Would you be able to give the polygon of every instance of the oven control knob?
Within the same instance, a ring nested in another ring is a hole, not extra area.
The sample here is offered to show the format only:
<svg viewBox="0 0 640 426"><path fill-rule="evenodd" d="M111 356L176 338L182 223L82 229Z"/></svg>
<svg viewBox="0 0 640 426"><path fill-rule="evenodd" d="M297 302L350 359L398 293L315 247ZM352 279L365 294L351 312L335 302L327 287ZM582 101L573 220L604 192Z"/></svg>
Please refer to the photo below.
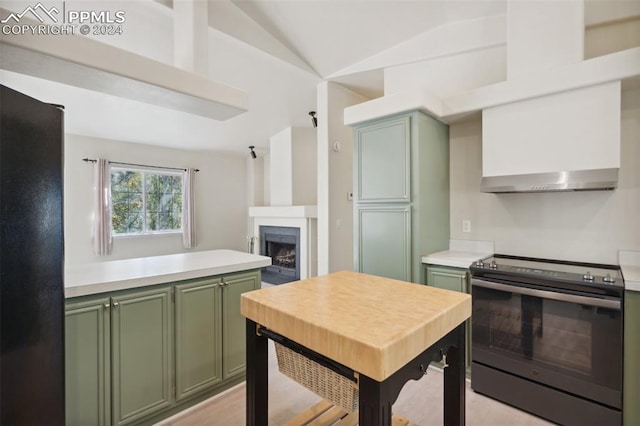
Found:
<svg viewBox="0 0 640 426"><path fill-rule="evenodd" d="M498 267L495 261L492 261L489 266L489 268L494 270L498 268Z"/></svg>
<svg viewBox="0 0 640 426"><path fill-rule="evenodd" d="M484 263L482 259L481 259L476 262L476 266L479 268L484 268Z"/></svg>
<svg viewBox="0 0 640 426"><path fill-rule="evenodd" d="M594 280L594 276L589 273L591 272L587 271L587 273L583 275L583 280L586 281L590 281L590 282Z"/></svg>
<svg viewBox="0 0 640 426"><path fill-rule="evenodd" d="M612 284L615 283L615 279L608 273L604 278L603 276L603 282L606 283Z"/></svg>

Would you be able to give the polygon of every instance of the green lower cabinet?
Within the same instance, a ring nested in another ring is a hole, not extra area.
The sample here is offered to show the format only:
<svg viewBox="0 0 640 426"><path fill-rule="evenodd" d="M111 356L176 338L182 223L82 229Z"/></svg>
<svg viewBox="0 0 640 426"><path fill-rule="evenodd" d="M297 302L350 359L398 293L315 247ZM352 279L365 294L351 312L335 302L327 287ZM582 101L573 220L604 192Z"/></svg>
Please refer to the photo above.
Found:
<svg viewBox="0 0 640 426"><path fill-rule="evenodd" d="M65 342L66 354L66 424L70 426L101 425L140 425L153 424L242 381L245 370L245 319L240 312L240 295L244 292L260 288L260 270L153 286L143 290L130 290L66 300Z"/></svg>
<svg viewBox="0 0 640 426"><path fill-rule="evenodd" d="M176 393L176 399L181 400L207 389L214 387L222 381L222 360L221 337L222 331L221 286L221 279L217 278L210 280L180 285L176 286Z"/></svg>
<svg viewBox="0 0 640 426"><path fill-rule="evenodd" d="M426 283L432 286L444 289L455 291L468 293L468 270L464 269L444 267L434 267L430 266L426 268Z"/></svg>
<svg viewBox="0 0 640 426"><path fill-rule="evenodd" d="M88 301L67 303L65 315L65 330L66 424L73 426L93 425L104 426L111 424L110 353L110 298L106 297Z"/></svg>
<svg viewBox="0 0 640 426"><path fill-rule="evenodd" d="M624 314L624 363L623 386L623 424L626 426L636 426L640 424L640 388L640 365L638 361L640 360L640 292L632 291L625 291Z"/></svg>
<svg viewBox="0 0 640 426"><path fill-rule="evenodd" d="M113 386L112 411L113 425L125 425L150 415L171 405L173 397L172 392L173 349L172 334L173 323L172 312L172 287L132 293L112 297L112 376Z"/></svg>
<svg viewBox="0 0 640 426"><path fill-rule="evenodd" d="M223 278L223 322L223 375L224 379L228 379L244 373L246 368L245 327L246 321L240 310L240 298L242 293L260 288L260 277L254 273L240 274L228 275Z"/></svg>
<svg viewBox="0 0 640 426"><path fill-rule="evenodd" d="M470 275L468 269L449 267L428 265L424 266L425 284L431 286L447 290L456 291L470 294ZM465 358L467 371L467 375L469 375L471 363L471 317L465 323L466 333Z"/></svg>

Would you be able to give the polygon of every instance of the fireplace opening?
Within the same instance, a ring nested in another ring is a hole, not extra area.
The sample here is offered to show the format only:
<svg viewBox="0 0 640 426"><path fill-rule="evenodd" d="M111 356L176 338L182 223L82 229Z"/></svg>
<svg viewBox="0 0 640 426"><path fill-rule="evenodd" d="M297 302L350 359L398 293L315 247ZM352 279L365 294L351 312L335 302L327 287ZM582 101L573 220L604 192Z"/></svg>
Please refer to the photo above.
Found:
<svg viewBox="0 0 640 426"><path fill-rule="evenodd" d="M274 284L280 284L288 282L295 281L300 279L300 267L298 259L300 255L300 228L289 227L260 226L260 239L261 255L271 257L273 264L262 269L262 281Z"/></svg>

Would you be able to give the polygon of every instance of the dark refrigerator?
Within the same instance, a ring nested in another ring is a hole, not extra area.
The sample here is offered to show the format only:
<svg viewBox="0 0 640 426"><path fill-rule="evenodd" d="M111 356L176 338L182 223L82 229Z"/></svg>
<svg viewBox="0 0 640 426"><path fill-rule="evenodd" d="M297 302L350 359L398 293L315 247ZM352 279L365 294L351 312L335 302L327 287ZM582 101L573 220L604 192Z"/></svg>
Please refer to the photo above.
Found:
<svg viewBox="0 0 640 426"><path fill-rule="evenodd" d="M64 425L65 396L64 377L63 192L63 107L44 103L8 88L0 84L0 350L0 425Z"/></svg>

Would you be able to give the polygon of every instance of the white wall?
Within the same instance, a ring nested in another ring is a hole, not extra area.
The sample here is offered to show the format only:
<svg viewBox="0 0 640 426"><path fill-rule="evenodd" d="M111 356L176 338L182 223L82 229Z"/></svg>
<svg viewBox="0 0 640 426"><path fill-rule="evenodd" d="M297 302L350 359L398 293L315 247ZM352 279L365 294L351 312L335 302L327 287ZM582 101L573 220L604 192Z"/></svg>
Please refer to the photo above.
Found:
<svg viewBox="0 0 640 426"><path fill-rule="evenodd" d="M347 194L353 191L353 128L344 125L344 108L368 100L362 96L353 92L338 84L329 82L324 82L318 85L317 93L318 103L317 107L318 115L318 275L343 270L353 270L353 201L347 200ZM334 143L339 143L339 150L334 149Z"/></svg>
<svg viewBox="0 0 640 426"><path fill-rule="evenodd" d="M254 159L247 153L246 166L247 164L247 197L249 206L265 206L265 187L264 183L265 173L265 156L260 156Z"/></svg>
<svg viewBox="0 0 640 426"><path fill-rule="evenodd" d="M533 1L509 0L507 10L507 78L511 79L532 73L543 71L559 66L582 61L584 48L584 0L544 1Z"/></svg>
<svg viewBox="0 0 640 426"><path fill-rule="evenodd" d="M270 138L269 170L270 190L270 206L311 205L317 205L317 159L316 130L311 127L287 127Z"/></svg>
<svg viewBox="0 0 640 426"><path fill-rule="evenodd" d="M384 73L384 95L405 92L421 87L427 88L434 95L444 98L486 85L506 80L506 48L502 46L495 46L489 48L426 60L409 64L385 68Z"/></svg>
<svg viewBox="0 0 640 426"><path fill-rule="evenodd" d="M269 169L272 186L270 190L270 206L289 206L293 205L293 190L292 145L291 141L292 137L292 130L290 126L270 137L270 156L271 166Z"/></svg>
<svg viewBox="0 0 640 426"><path fill-rule="evenodd" d="M310 127L292 127L292 142L293 195L293 205L317 205L317 133L316 128Z"/></svg>
<svg viewBox="0 0 640 426"><path fill-rule="evenodd" d="M83 0L65 0L65 10L78 10L109 11L113 13L118 10L124 11L126 20L122 25L122 34L108 36L91 34L86 36L104 43L165 63L173 65L174 59L173 42L174 26L172 9L152 0L144 0L121 2L94 0L90 2Z"/></svg>
<svg viewBox="0 0 640 426"><path fill-rule="evenodd" d="M587 28L585 32L585 59L589 59L595 57L635 47L640 46L640 15L635 18L598 25ZM637 7L640 8L640 2L637 2Z"/></svg>
<svg viewBox="0 0 640 426"><path fill-rule="evenodd" d="M225 153L187 151L67 134L65 140L64 193L65 261L67 265L73 265L129 258L178 253L186 251L182 246L181 234L160 235L114 238L113 252L110 256L98 257L92 253L91 236L93 178L91 163L82 162L83 158L106 158L110 160L170 167L194 167L201 170L196 175L196 223L198 244L195 251L223 248L246 251L247 220L246 161L245 156Z"/></svg>
<svg viewBox="0 0 640 426"><path fill-rule="evenodd" d="M622 92L621 135L621 164L618 189L611 191L544 193L494 194L481 193L479 189L482 173L482 127L479 119L450 126L450 137L451 239L494 241L496 253L616 264L618 250L640 250L640 223L638 217L640 203L640 90ZM471 233L462 233L462 219L472 220Z"/></svg>

